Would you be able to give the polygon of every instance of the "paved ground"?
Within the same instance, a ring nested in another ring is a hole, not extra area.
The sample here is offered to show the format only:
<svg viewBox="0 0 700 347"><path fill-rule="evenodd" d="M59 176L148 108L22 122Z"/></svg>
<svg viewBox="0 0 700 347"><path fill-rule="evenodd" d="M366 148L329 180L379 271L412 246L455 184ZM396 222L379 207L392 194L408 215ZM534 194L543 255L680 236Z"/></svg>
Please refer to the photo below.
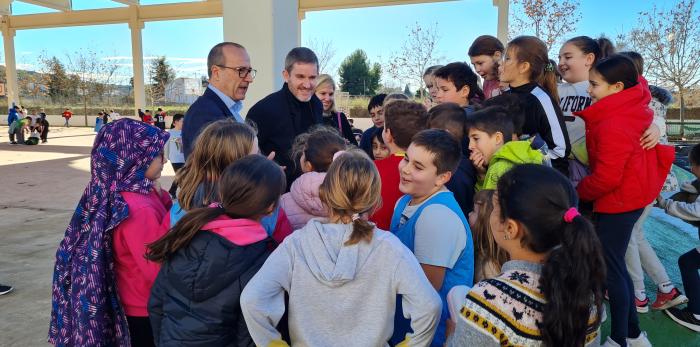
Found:
<svg viewBox="0 0 700 347"><path fill-rule="evenodd" d="M52 274L55 252L78 200L89 178L89 156L94 136L91 128L53 128L48 143L36 146L12 146L7 143L7 127L0 126L0 231L0 283L9 283L16 287L15 292L0 298L0 347L11 346L45 346L50 312ZM655 210L645 226L649 240L653 244L675 283L680 283L676 262L677 256L698 244L697 234L689 232L682 222L662 218L660 211ZM654 346L700 346L700 336L674 324L662 312L654 312L640 316L642 328L647 331ZM168 187L172 179L172 169L167 165L162 178L163 187ZM653 299L653 284L648 283L648 292ZM609 325L604 325L603 337L608 335Z"/></svg>
<svg viewBox="0 0 700 347"><path fill-rule="evenodd" d="M50 314L51 292L51 282L55 252L77 203L89 179L89 156L95 133L89 128L55 128L51 130L48 143L34 146L9 145L7 138L7 127L0 127L0 176L2 180L0 187L0 283L7 283L15 286L15 292L0 298L0 346L45 346ZM171 167L167 165L163 173L162 186L169 187L173 174Z"/></svg>

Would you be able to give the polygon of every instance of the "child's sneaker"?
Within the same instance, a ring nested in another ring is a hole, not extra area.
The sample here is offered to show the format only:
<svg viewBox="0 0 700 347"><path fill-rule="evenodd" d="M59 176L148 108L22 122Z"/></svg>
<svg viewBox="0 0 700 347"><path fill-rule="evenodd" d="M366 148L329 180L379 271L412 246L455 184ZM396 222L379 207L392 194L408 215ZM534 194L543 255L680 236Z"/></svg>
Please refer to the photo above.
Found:
<svg viewBox="0 0 700 347"><path fill-rule="evenodd" d="M697 319L692 312L688 311L687 308L682 310L677 308L670 308L664 311L670 318L679 324L692 330L696 332L700 332L700 320Z"/></svg>
<svg viewBox="0 0 700 347"><path fill-rule="evenodd" d="M688 302L688 298L681 293L676 287L671 292L667 293L663 293L657 290L656 301L652 304L652 308L656 310L664 310L678 305L683 304Z"/></svg>
<svg viewBox="0 0 700 347"><path fill-rule="evenodd" d="M649 312L649 301L648 297L643 300L639 300L635 295L635 303L636 309L638 313L645 313Z"/></svg>
<svg viewBox="0 0 700 347"><path fill-rule="evenodd" d="M0 284L0 295L4 295L9 293L12 292L14 288L11 286L4 285Z"/></svg>
<svg viewBox="0 0 700 347"><path fill-rule="evenodd" d="M636 338L628 338L626 339L627 345L629 347L652 347L652 345L648 339L647 335L645 331L642 331L638 337Z"/></svg>

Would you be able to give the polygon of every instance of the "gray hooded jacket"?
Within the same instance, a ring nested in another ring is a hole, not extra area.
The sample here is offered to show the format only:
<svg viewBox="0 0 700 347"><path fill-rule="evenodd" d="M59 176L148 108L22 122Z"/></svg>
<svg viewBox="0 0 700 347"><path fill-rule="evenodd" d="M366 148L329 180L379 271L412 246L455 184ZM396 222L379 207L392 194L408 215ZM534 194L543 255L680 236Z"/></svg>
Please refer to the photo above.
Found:
<svg viewBox="0 0 700 347"><path fill-rule="evenodd" d="M306 226L290 235L272 254L260 270L247 285L241 296L241 307L251 336L257 346L268 346L282 339L275 327L285 311L284 292L289 293L289 328L293 346L385 346L392 333L397 294L402 294L404 316L411 318L414 333L409 340L409 346L429 346L440 318L441 306L440 298L428 281L413 254L391 233L375 229L372 241L345 246L352 232L352 224L326 224L320 219L311 219Z"/></svg>

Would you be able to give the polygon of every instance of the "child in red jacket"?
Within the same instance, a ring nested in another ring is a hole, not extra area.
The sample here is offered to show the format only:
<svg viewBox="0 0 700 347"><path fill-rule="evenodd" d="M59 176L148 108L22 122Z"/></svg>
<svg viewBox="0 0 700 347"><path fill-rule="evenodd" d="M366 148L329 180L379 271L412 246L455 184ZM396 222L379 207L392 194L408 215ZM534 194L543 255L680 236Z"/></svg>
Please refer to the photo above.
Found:
<svg viewBox="0 0 700 347"><path fill-rule="evenodd" d="M590 85L588 90L593 102L591 106L575 114L585 120L587 139L586 144L592 173L579 183L577 190L581 200L593 202L596 230L603 247L607 270L606 286L608 291L612 316L611 335L603 346L650 345L644 332L640 331L634 299L633 286L624 261L625 254L634 225L643 212L644 207L653 201L660 191L674 158L674 151L672 147L660 145L645 151L640 144L639 140L652 121L653 113L648 107L650 96L649 89L639 76L633 62L628 58L618 54L598 62L589 72Z"/></svg>
<svg viewBox="0 0 700 347"><path fill-rule="evenodd" d="M382 184L381 189L382 205L370 216L370 221L374 222L379 229L389 231L391 225L391 221L396 203L403 194L399 189L400 177L398 165L403 159L413 136L417 133L427 128L427 111L424 106L418 103L405 100L396 100L384 106L384 115L385 121L382 135L385 145L389 148L390 154L387 158L374 161L380 175Z"/></svg>

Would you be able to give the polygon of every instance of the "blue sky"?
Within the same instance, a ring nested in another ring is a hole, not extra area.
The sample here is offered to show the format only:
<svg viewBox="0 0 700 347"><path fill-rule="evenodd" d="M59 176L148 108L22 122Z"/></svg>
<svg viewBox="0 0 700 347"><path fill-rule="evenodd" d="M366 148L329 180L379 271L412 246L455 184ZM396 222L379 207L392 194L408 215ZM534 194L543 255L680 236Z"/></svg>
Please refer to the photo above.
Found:
<svg viewBox="0 0 700 347"><path fill-rule="evenodd" d="M411 26L418 22L421 26L436 25L439 33L438 54L444 58L443 62L466 60L466 52L472 40L482 34L496 34L497 9L492 6L492 0L461 0L449 2L357 9L309 12L302 23L302 45L312 39L331 41L336 53L332 65L337 66L343 58L359 47L364 49L372 62L386 62L392 53L399 50ZM15 37L16 58L19 68L37 69L37 59L42 52L65 60L66 54L83 49L90 49L100 53L106 59L111 59L122 66L120 73L127 80L131 73L131 57L130 33L127 24L28 30L18 31ZM149 57L164 55L176 69L178 76L194 77L206 74L205 59L210 47L223 39L221 18L161 22L147 22L143 31L143 47L147 63ZM582 18L576 31L567 36L585 35L597 36L603 33L611 38L622 32L630 30L636 23L639 12L650 8L655 3L661 7L674 5L676 0L641 1L637 0L580 0ZM122 6L116 2L104 0L73 0L74 10ZM53 11L20 2L14 2L13 14L41 13ZM141 0L141 4L150 4L183 1L171 0ZM255 56L252 62L255 66Z"/></svg>

